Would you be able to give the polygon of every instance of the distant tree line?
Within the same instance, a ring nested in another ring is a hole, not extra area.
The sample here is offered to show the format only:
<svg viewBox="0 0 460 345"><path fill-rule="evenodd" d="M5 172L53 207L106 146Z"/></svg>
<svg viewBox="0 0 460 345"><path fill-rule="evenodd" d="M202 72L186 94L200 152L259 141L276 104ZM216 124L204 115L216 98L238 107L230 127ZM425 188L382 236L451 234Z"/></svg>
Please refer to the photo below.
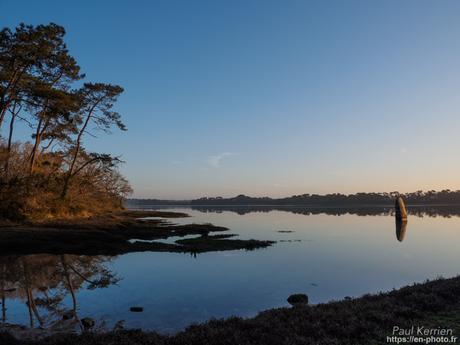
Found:
<svg viewBox="0 0 460 345"><path fill-rule="evenodd" d="M205 197L193 200L171 200L149 199L131 199L127 200L127 204L132 206L153 205L184 205L200 207L207 206L296 206L329 207L340 207L345 208L350 207L389 206L393 206L397 196L402 196L408 205L460 205L460 190L452 191L447 189L440 191L419 191L411 193L401 193L397 192L383 193L358 193L349 195L337 193L321 195L315 194L308 194L296 195L284 198L252 197L244 195L239 195L233 198L213 197Z"/></svg>
<svg viewBox="0 0 460 345"><path fill-rule="evenodd" d="M253 213L267 213L273 211L280 211L304 215L314 215L323 214L337 216L350 214L360 216L395 216L395 210L394 205L380 206L377 205L373 206L322 206L288 205L270 205L266 206L254 205L233 205L223 206L201 205L188 206L194 210L205 213L212 213L233 212L242 215ZM454 216L460 216L460 208L458 204L456 205L414 205L408 206L407 211L410 216L423 217L443 217L448 218Z"/></svg>
<svg viewBox="0 0 460 345"><path fill-rule="evenodd" d="M197 211L205 213L213 213L232 212L241 215L252 213L266 213L276 211L290 212L295 214L310 215L324 214L338 216L349 214L360 216L395 216L395 211L394 204L382 205L344 205L330 206L308 205L208 205L191 204L191 201L182 201L178 203L171 202L166 204L159 200L154 203L150 202L145 199L132 199L127 201L126 206L136 208L150 208L154 207L158 209L164 208L168 209L175 206L185 206ZM419 217L445 217L460 216L460 206L458 203L446 204L433 204L426 203L422 204L410 204L407 209L409 215Z"/></svg>
<svg viewBox="0 0 460 345"><path fill-rule="evenodd" d="M191 201L192 200L176 200L154 199L138 199L132 198L126 200L126 205L130 207L133 207L145 205L155 205L174 206L179 206L190 205Z"/></svg>
<svg viewBox="0 0 460 345"><path fill-rule="evenodd" d="M109 84L86 82L77 62L70 54L64 41L65 31L60 25L52 24L36 26L21 24L14 29L5 28L0 31L0 218L49 217L90 213L121 207L122 199L131 193L131 189L126 179L119 174L117 167L122 160L107 153L89 152L85 147L85 139L96 132L109 133L112 128L126 130L119 114L112 108L123 90L121 86ZM20 123L30 130L30 140L25 142L15 139L16 127Z"/></svg>
<svg viewBox="0 0 460 345"><path fill-rule="evenodd" d="M190 201L190 205L290 205L338 207L339 206L384 206L393 205L397 196L402 196L407 205L443 205L460 204L460 190L453 191L449 190L436 191L432 190L427 192L421 191L410 193L389 192L391 193L358 193L349 195L337 193L321 195L315 194L308 194L296 195L284 198L252 197L244 195L239 195L233 198L211 197L206 197Z"/></svg>

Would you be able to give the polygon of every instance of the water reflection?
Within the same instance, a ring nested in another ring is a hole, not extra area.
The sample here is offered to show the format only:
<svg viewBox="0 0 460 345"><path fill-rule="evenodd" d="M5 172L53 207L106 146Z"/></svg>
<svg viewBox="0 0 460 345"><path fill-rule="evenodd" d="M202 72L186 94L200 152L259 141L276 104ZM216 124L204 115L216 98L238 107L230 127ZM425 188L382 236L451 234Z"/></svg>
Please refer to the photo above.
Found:
<svg viewBox="0 0 460 345"><path fill-rule="evenodd" d="M94 289L107 287L120 281L107 267L110 257L98 256L56 255L38 254L25 256L8 256L0 257L0 280L2 307L2 323L8 322L8 303L17 300L25 304L29 327L34 327L73 330L82 330L87 323L93 323L89 318L86 323L81 321L78 310L77 292L82 289ZM65 299L70 296L70 305L65 305Z"/></svg>
<svg viewBox="0 0 460 345"><path fill-rule="evenodd" d="M351 207L319 207L297 206L192 206L190 209L206 213L221 213L225 211L233 212L242 215L257 212L262 212L283 211L296 214L309 215L313 215L322 214L338 216L349 214L361 216L395 216L395 210L393 206ZM407 211L408 215L419 217L435 217L439 216L448 218L454 216L460 217L460 205L407 205ZM171 208L171 206L161 206L143 205L142 208L148 209L155 208L153 209Z"/></svg>
<svg viewBox="0 0 460 345"><path fill-rule="evenodd" d="M1 321L55 330L80 330L85 317L90 316L96 320L96 329L105 321L104 329L113 328L121 319L125 320L124 328L140 328L167 333L178 332L191 324L233 315L251 317L261 310L286 306L286 297L295 292L305 292L314 303L388 290L439 276L457 276L460 257L458 249L460 217L444 218L451 212L449 208L409 208L409 215L445 215L437 218L411 218L410 232L407 236L407 223L395 223L393 208L379 208L376 212L393 216L377 216L355 217L374 212L373 208L361 211L329 209L284 208L282 213L266 207L244 209L246 213L253 212L250 216L241 216L234 212L221 212L228 209L219 207L206 212L188 209L177 210L190 214L191 218L174 221L188 223L212 223L229 228L231 232L245 239L253 238L279 241L274 246L262 251L253 252L239 251L203 253L196 259L191 259L189 254L140 252L112 257L67 255L63 256L37 255L0 257ZM338 217L325 215L299 216L310 213L355 214ZM131 306L143 307L143 313L131 313ZM118 281L112 272L117 272L123 279L118 286L112 285Z"/></svg>
<svg viewBox="0 0 460 345"><path fill-rule="evenodd" d="M396 217L395 216L396 232L396 236L399 242L402 242L404 239L406 234L407 228L407 220L401 220Z"/></svg>

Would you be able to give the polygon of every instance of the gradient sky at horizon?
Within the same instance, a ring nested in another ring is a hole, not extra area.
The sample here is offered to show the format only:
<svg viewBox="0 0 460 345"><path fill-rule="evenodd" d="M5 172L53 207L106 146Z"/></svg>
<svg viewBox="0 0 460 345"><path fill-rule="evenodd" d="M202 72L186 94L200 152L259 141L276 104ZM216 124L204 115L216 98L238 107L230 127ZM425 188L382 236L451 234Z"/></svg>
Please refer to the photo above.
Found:
<svg viewBox="0 0 460 345"><path fill-rule="evenodd" d="M460 189L460 1L256 1L175 1L42 1L0 0L0 27L13 27L22 22L33 24L55 22L66 27L68 47L87 75L87 80L117 83L126 88L116 107L124 117L129 131L88 140L88 148L120 155L127 162L121 169L134 187L136 197L177 199L207 196L233 196L238 194L280 196L308 193L391 191L398 190L402 192L445 188Z"/></svg>

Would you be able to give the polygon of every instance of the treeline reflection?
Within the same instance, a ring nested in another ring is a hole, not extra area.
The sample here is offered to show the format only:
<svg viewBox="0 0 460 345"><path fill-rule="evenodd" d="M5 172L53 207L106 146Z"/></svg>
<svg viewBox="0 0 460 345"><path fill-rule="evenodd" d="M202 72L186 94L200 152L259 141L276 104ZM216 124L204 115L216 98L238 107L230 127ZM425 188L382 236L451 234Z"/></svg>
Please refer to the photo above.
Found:
<svg viewBox="0 0 460 345"><path fill-rule="evenodd" d="M242 215L255 212L264 213L275 211L280 211L289 212L294 214L311 215L325 214L330 215L339 216L348 214L362 216L395 216L395 212L394 207L389 206L357 207L313 207L291 206L191 206L190 209L206 213L212 213L233 212ZM409 215L419 217L456 217L460 216L460 205L451 205L445 206L441 205L433 206L412 206L408 205L407 210Z"/></svg>
<svg viewBox="0 0 460 345"><path fill-rule="evenodd" d="M0 256L1 322L6 323L9 318L9 304L16 300L24 303L30 328L34 327L73 330L83 330L86 326L79 315L77 292L82 289L91 289L104 288L116 283L120 280L108 269L107 264L111 261L110 257L100 256L57 255L40 254L24 256ZM70 297L70 303L64 301ZM93 320L86 318L87 323Z"/></svg>

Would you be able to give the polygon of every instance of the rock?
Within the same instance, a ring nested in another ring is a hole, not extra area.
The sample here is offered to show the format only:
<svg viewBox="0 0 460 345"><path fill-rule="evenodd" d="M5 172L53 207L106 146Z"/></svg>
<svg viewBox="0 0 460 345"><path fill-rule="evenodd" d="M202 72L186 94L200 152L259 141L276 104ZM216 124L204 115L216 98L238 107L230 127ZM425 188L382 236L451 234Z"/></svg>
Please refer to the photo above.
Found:
<svg viewBox="0 0 460 345"><path fill-rule="evenodd" d="M290 295L287 300L292 306L304 306L308 305L308 296L304 294L292 294L294 295Z"/></svg>
<svg viewBox="0 0 460 345"><path fill-rule="evenodd" d="M131 307L130 310L132 312L143 312L143 307Z"/></svg>
<svg viewBox="0 0 460 345"><path fill-rule="evenodd" d="M84 328L85 329L89 329L95 326L95 322L92 318L88 317L86 317L80 320L82 325Z"/></svg>

